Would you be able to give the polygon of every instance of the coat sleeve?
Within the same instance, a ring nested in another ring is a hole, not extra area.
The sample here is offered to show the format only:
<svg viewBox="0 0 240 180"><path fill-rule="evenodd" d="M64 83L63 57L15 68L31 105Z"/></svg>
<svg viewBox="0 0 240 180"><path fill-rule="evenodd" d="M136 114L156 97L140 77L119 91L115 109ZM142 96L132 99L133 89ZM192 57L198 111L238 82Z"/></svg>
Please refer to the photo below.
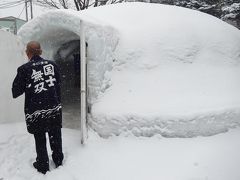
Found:
<svg viewBox="0 0 240 180"><path fill-rule="evenodd" d="M12 94L13 98L16 98L23 94L25 91L26 85L26 81L24 73L23 68L19 67L17 71L17 74L13 82L12 87Z"/></svg>

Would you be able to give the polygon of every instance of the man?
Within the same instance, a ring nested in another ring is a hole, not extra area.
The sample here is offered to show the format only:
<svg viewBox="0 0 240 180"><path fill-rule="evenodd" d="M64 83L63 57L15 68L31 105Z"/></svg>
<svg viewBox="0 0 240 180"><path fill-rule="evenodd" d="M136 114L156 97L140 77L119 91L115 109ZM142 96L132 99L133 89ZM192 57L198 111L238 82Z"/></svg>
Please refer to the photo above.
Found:
<svg viewBox="0 0 240 180"><path fill-rule="evenodd" d="M29 61L21 66L17 70L17 74L12 85L12 90L13 98L16 98L24 93L25 93L25 116L27 127L28 132L34 135L35 141L37 158L33 165L38 171L44 174L49 170L49 160L46 145L46 133L48 133L51 148L52 152L52 158L56 166L57 167L61 165L64 157L62 150L62 140L61 135L62 119L61 102L60 81L60 77L59 70L56 64L52 61L46 60L39 56L42 54L41 46L37 41L32 41L27 44L26 51Z"/></svg>

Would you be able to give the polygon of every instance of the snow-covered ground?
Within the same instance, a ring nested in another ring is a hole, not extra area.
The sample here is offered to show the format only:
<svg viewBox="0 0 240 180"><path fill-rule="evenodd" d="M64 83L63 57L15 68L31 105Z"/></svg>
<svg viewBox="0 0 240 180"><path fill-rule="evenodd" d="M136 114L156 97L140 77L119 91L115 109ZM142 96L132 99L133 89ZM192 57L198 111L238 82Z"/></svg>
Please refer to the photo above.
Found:
<svg viewBox="0 0 240 180"><path fill-rule="evenodd" d="M0 179L9 180L106 180L199 180L240 180L240 143L239 139L240 135L240 129L235 129L225 133L209 137L183 138L165 138L160 136L156 136L149 138L126 137L122 136L105 139L101 138L95 133L91 131L86 145L80 146L80 135L79 131L67 129L63 129L63 148L65 155L64 165L56 170L51 160L51 171L44 176L36 171L32 166L35 157L34 140L32 135L27 134L24 123L18 123L16 124L10 124L0 125Z"/></svg>

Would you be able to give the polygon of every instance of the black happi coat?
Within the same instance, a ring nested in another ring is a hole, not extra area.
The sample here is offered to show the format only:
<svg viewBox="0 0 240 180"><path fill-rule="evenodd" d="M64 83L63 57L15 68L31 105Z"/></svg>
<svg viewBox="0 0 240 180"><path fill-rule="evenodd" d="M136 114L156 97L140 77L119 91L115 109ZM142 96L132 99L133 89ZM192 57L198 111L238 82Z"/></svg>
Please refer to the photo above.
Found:
<svg viewBox="0 0 240 180"><path fill-rule="evenodd" d="M18 68L16 76L12 85L12 90L13 98L16 98L21 95L25 92L25 115L28 132L34 134L43 131L47 131L51 128L62 127L62 119L61 102L60 81L60 77L59 70L57 66L53 61L45 60L39 56L34 56L28 63L24 64Z"/></svg>

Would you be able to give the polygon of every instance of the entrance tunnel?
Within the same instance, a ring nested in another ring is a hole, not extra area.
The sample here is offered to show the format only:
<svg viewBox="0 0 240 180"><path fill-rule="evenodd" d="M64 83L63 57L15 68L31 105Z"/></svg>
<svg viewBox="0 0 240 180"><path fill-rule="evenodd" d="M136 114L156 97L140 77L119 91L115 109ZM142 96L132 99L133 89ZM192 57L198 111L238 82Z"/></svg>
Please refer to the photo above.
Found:
<svg viewBox="0 0 240 180"><path fill-rule="evenodd" d="M54 60L58 65L60 70L61 76L61 91L62 95L63 117L63 126L69 128L79 128L80 126L80 40L74 40L61 44L56 53L54 56Z"/></svg>

